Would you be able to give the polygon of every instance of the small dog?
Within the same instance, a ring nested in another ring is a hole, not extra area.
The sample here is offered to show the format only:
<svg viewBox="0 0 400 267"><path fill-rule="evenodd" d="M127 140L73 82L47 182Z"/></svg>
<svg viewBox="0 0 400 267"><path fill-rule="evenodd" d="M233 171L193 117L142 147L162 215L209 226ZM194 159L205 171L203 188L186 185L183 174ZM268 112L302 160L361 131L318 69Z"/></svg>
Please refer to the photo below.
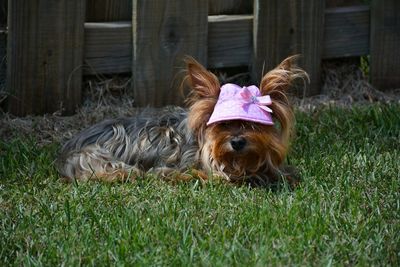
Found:
<svg viewBox="0 0 400 267"><path fill-rule="evenodd" d="M187 98L188 110L178 107L168 107L160 111L148 109L134 117L106 120L83 131L64 144L57 162L59 173L68 180L90 180L95 179L109 181L133 179L146 173L151 173L168 180L187 180L196 177L205 180L210 178L226 180L235 183L242 183L248 181L256 181L267 184L280 178L286 171L282 166L288 150L294 118L286 93L296 78L307 78L307 73L294 65L294 57L289 57L263 77L259 89L255 86L243 87L233 84L226 84L221 87L217 77L192 58L186 58L187 73L184 80L191 90ZM290 183L290 176L286 176Z"/></svg>

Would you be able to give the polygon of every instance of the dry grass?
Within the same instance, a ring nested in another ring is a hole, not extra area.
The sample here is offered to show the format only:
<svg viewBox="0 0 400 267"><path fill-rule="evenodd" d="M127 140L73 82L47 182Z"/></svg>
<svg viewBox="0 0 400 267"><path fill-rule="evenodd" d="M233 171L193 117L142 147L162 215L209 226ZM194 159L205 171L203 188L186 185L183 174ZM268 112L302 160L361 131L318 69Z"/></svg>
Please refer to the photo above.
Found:
<svg viewBox="0 0 400 267"><path fill-rule="evenodd" d="M389 91L383 92L376 89L368 82L368 78L360 68L358 63L350 59L349 60L333 61L328 61L324 63L322 77L323 82L322 85L321 94L315 96L302 99L298 98L293 99L294 104L301 110L313 110L321 107L330 105L346 107L356 104L368 104L378 102L385 103L396 102L396 103L400 102L400 88Z"/></svg>
<svg viewBox="0 0 400 267"><path fill-rule="evenodd" d="M10 140L17 137L29 137L41 144L46 144L56 142L62 142L69 138L81 129L107 118L133 115L137 110L134 105L133 94L126 88L130 88L130 79L126 77L120 77L108 78L101 77L84 81L84 103L74 116L62 117L58 112L41 116L29 116L21 118L6 114L0 114L0 138L4 140ZM346 107L355 104L367 104L377 102L400 102L400 89L385 93L377 90L371 86L356 62L345 60L325 63L323 67L323 79L322 94L304 99L293 97L292 101L300 111L312 111L328 105L342 106ZM227 76L220 73L220 79L224 82L236 82L241 83L250 76L246 73L240 73L234 76Z"/></svg>
<svg viewBox="0 0 400 267"><path fill-rule="evenodd" d="M18 117L8 114L4 114L0 115L0 138L6 140L10 140L17 137L29 137L41 144L45 144L62 141L69 138L81 129L100 121L106 118L124 116L130 116L134 114L136 110L133 103L133 97L127 93L126 88L129 88L130 79L126 78L115 78L111 79L91 80L85 80L84 100L85 99L83 106L72 116L61 116L59 112L42 116L34 116Z"/></svg>

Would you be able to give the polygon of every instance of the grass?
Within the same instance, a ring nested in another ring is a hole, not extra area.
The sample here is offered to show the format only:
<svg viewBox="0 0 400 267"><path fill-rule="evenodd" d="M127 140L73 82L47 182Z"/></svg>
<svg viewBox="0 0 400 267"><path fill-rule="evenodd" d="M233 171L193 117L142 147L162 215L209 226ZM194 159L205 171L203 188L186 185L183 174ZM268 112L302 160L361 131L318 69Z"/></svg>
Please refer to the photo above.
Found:
<svg viewBox="0 0 400 267"><path fill-rule="evenodd" d="M0 265L15 266L28 265L41 266L64 265L68 266L87 265L198 265L215 266L314 265L400 265L400 105L378 105L348 109L329 108L309 114L297 113L297 136L288 159L290 163L298 167L303 177L300 187L292 191L285 188L275 191L210 183L204 185L194 182L172 186L154 178L142 179L133 184L115 184L91 183L61 184L52 164L58 148L57 144L38 148L32 140L21 139L0 143Z"/></svg>

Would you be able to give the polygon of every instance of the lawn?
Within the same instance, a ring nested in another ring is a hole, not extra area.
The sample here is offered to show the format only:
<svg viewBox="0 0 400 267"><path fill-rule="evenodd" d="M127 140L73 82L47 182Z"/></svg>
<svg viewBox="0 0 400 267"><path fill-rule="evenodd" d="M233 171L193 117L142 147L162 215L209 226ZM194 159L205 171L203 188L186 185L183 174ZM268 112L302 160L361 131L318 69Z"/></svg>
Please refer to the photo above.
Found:
<svg viewBox="0 0 400 267"><path fill-rule="evenodd" d="M35 145L35 140L15 139L10 142L0 141L0 266L42 265L46 266L63 265L69 266L86 265L195 265L218 266L313 265L400 265L400 104L357 107L350 109L328 108L308 113L297 112L297 134L287 161L298 167L303 179L299 187L292 191L284 186L276 190L232 186L213 182L205 184L194 182L172 185L152 177L143 178L134 183L118 184L90 183L60 184L52 163L57 153L58 144L42 146Z"/></svg>

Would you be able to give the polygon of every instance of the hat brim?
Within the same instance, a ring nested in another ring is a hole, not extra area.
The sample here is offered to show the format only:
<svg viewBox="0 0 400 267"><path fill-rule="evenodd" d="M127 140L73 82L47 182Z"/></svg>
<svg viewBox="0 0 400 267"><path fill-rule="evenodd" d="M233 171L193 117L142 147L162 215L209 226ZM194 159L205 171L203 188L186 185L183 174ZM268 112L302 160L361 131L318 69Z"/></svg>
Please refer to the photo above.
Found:
<svg viewBox="0 0 400 267"><path fill-rule="evenodd" d="M274 125L274 123L271 114L260 108L258 105L254 104L248 105L245 109L242 104L240 104L236 101L226 101L216 105L212 114L206 125L210 125L214 123L230 121L235 120L240 120L254 122L266 125Z"/></svg>

